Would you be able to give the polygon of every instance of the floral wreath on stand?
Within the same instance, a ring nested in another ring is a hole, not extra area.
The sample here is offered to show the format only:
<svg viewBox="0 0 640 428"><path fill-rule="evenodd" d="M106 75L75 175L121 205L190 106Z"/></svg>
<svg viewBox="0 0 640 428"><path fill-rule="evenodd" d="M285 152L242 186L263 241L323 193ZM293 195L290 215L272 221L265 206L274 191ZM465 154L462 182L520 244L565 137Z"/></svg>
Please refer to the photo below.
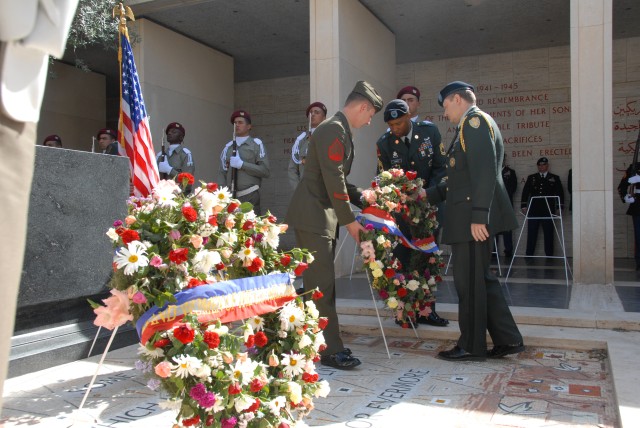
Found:
<svg viewBox="0 0 640 428"><path fill-rule="evenodd" d="M249 203L240 204L227 189L211 183L196 188L192 195L185 195L181 190L195 181L192 175L183 173L177 176L178 185L173 180L160 181L149 198L131 197L128 202L129 214L123 221L117 220L107 233L116 248L113 265L114 273L110 286L112 296L104 300L106 307L92 302L97 317L94 324L112 329L133 320L141 338L137 367L148 379L147 386L153 390L163 389L170 398L162 407L177 409L176 427L224 427L286 428L312 411L314 397L326 397L329 392L328 381L320 381L314 366L326 346L322 330L327 326L327 318L320 318L313 300L323 297L319 291L314 292L311 300L304 302L295 293L291 278L302 273L314 259L308 251L297 248L284 252L278 251L279 237L287 229L272 215L257 216Z"/></svg>
<svg viewBox="0 0 640 428"><path fill-rule="evenodd" d="M440 251L435 244L434 232L438 226L436 218L437 208L427 202L422 181L413 170L405 172L401 169L390 169L379 174L371 184L371 188L364 190L362 194L363 209L359 219L367 231L361 237L361 254L371 287L375 289L405 328L410 326L409 319L414 320L417 315L428 316L431 311L431 302L435 301L434 293L437 287L437 283L442 281L441 271L444 266ZM409 266L405 266L392 254L397 245L404 245L415 250L411 252ZM409 225L413 238L410 242L400 231L395 222L399 216Z"/></svg>

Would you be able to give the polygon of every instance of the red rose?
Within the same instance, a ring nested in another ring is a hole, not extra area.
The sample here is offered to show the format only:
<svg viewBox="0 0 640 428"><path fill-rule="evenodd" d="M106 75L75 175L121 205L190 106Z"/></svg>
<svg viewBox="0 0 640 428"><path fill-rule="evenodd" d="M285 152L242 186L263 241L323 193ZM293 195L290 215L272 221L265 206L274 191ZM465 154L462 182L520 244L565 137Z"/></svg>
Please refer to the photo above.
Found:
<svg viewBox="0 0 640 428"><path fill-rule="evenodd" d="M183 206L182 209L182 213L184 217L187 221L192 222L196 221L197 217L197 212L193 207L189 206Z"/></svg>
<svg viewBox="0 0 640 428"><path fill-rule="evenodd" d="M302 379L307 383L314 383L318 381L319 377L319 375L317 374L310 374L306 372L304 374L303 372Z"/></svg>
<svg viewBox="0 0 640 428"><path fill-rule="evenodd" d="M245 343L246 348L250 348L254 346L255 342L255 336L253 335L249 335Z"/></svg>
<svg viewBox="0 0 640 428"><path fill-rule="evenodd" d="M193 278L193 277L189 279L188 284L186 288L194 288L198 286L206 284L206 281L201 280L197 278Z"/></svg>
<svg viewBox="0 0 640 428"><path fill-rule="evenodd" d="M121 236L127 229L121 226L118 226L115 230L116 234L119 236Z"/></svg>
<svg viewBox="0 0 640 428"><path fill-rule="evenodd" d="M254 245L254 241L250 236L245 242L244 244L245 248L249 248L253 246Z"/></svg>
<svg viewBox="0 0 640 428"><path fill-rule="evenodd" d="M187 344L192 342L194 338L195 334L194 330L187 324L181 324L173 330L174 337L184 344Z"/></svg>
<svg viewBox="0 0 640 428"><path fill-rule="evenodd" d="M212 426L214 421L214 416L212 415L208 415L206 421L205 426ZM215 184L214 182L213 184Z"/></svg>
<svg viewBox="0 0 640 428"><path fill-rule="evenodd" d="M280 259L280 264L285 267L288 266L291 261L291 257L290 256L285 254Z"/></svg>
<svg viewBox="0 0 640 428"><path fill-rule="evenodd" d="M256 393L262 390L265 385L265 382L264 382L258 378L254 378L251 382L250 384L250 388L251 392Z"/></svg>
<svg viewBox="0 0 640 428"><path fill-rule="evenodd" d="M232 202L228 205L227 210L227 212L230 213L234 212L240 205L240 204L236 202Z"/></svg>
<svg viewBox="0 0 640 428"><path fill-rule="evenodd" d="M193 426L199 423L200 422L200 418L199 415L195 415L195 416L191 418L183 419L181 422L184 427Z"/></svg>
<svg viewBox="0 0 640 428"><path fill-rule="evenodd" d="M186 248L177 248L179 249L171 250L169 254L169 259L176 264L180 264L187 261L188 257L188 249Z"/></svg>
<svg viewBox="0 0 640 428"><path fill-rule="evenodd" d="M214 349L218 347L220 344L220 338L218 333L211 331L205 331L203 337L203 341L207 344L210 349Z"/></svg>
<svg viewBox="0 0 640 428"><path fill-rule="evenodd" d="M218 226L217 217L214 215L210 215L208 219L208 224L210 224L212 226Z"/></svg>
<svg viewBox="0 0 640 428"><path fill-rule="evenodd" d="M242 229L246 231L254 228L255 224L256 223L250 220L247 220L247 222L246 220L242 226Z"/></svg>
<svg viewBox="0 0 640 428"><path fill-rule="evenodd" d="M214 182L208 182L206 186L208 191L213 192L217 191L218 189L218 184Z"/></svg>
<svg viewBox="0 0 640 428"><path fill-rule="evenodd" d="M440 282L442 281L442 277L438 275L436 275L435 278L436 282Z"/></svg>
<svg viewBox="0 0 640 428"><path fill-rule="evenodd" d="M372 188L376 189L374 188L378 187L377 182L373 181L371 183L371 188Z"/></svg>
<svg viewBox="0 0 640 428"><path fill-rule="evenodd" d="M312 295L312 300L318 300L324 296L322 292L318 290L315 290Z"/></svg>
<svg viewBox="0 0 640 428"><path fill-rule="evenodd" d="M385 290L379 290L379 294L382 299L387 299L389 296L388 292Z"/></svg>
<svg viewBox="0 0 640 428"><path fill-rule="evenodd" d="M268 221L272 223L276 223L277 219L277 217L273 215L269 215L267 219L268 219Z"/></svg>
<svg viewBox="0 0 640 428"><path fill-rule="evenodd" d="M260 331L255 334L254 341L255 339L255 345L261 348L267 345L268 341L268 339L265 333L261 331Z"/></svg>
<svg viewBox="0 0 640 428"><path fill-rule="evenodd" d="M394 269L388 268L384 271L384 275L389 279L394 277L395 275L395 271L393 270Z"/></svg>
<svg viewBox="0 0 640 428"><path fill-rule="evenodd" d="M308 264L303 262L300 262L294 271L295 275L299 276L308 268Z"/></svg>
<svg viewBox="0 0 640 428"><path fill-rule="evenodd" d="M398 289L397 292L398 297L405 297L407 294L407 290L403 287L402 287Z"/></svg>
<svg viewBox="0 0 640 428"><path fill-rule="evenodd" d="M405 175L409 180L413 180L417 178L417 172L415 171L407 171L405 174Z"/></svg>
<svg viewBox="0 0 640 428"><path fill-rule="evenodd" d="M318 320L318 327L321 329L325 329L327 326L329 321L327 317L320 317Z"/></svg>
<svg viewBox="0 0 640 428"><path fill-rule="evenodd" d="M260 400L256 398L255 402L245 411L248 412L255 412L259 408L261 403Z"/></svg>
<svg viewBox="0 0 640 428"><path fill-rule="evenodd" d="M318 352L322 352L327 349L327 345L325 344L323 344L319 346L318 351Z"/></svg>
<svg viewBox="0 0 640 428"><path fill-rule="evenodd" d="M290 428L290 427L287 423L283 422L281 422L278 426L278 428Z"/></svg>
<svg viewBox="0 0 640 428"><path fill-rule="evenodd" d="M242 390L241 386L237 383L234 383L229 386L228 391L230 395L235 395L239 394Z"/></svg>
<svg viewBox="0 0 640 428"><path fill-rule="evenodd" d="M158 340L152 345L156 348L162 348L170 344L171 342L169 339L163 338Z"/></svg>
<svg viewBox="0 0 640 428"><path fill-rule="evenodd" d="M215 265L216 270L221 271L225 269L225 267L224 263L219 263Z"/></svg>
<svg viewBox="0 0 640 428"><path fill-rule="evenodd" d="M261 258L258 257L254 258L250 266L246 267L251 272L255 273L261 270L264 266L264 262Z"/></svg>
<svg viewBox="0 0 640 428"><path fill-rule="evenodd" d="M137 231L128 229L124 229L120 235L125 245L133 241L139 241L140 237Z"/></svg>
<svg viewBox="0 0 640 428"><path fill-rule="evenodd" d="M194 183L194 176L188 173L178 173L176 180L177 183L184 185L186 184L191 185Z"/></svg>

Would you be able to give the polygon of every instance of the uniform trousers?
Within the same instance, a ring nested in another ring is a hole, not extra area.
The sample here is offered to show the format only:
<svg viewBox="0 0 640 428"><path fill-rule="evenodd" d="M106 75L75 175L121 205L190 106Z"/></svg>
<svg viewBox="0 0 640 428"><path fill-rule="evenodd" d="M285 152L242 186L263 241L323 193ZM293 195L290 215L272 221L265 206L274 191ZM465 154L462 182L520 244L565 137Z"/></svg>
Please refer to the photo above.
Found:
<svg viewBox="0 0 640 428"><path fill-rule="evenodd" d="M237 198L241 203L245 202L249 202L253 205L253 209L256 215L262 215L262 212L260 210L260 195L259 190L258 190Z"/></svg>
<svg viewBox="0 0 640 428"><path fill-rule="evenodd" d="M487 349L486 332L488 331L494 345L513 345L522 342L522 337L505 299L500 283L490 269L490 254L493 237L479 243L475 241L451 244L454 259L453 276L459 301L458 308L459 326L461 334L457 344L466 351L479 356L485 356Z"/></svg>
<svg viewBox="0 0 640 428"><path fill-rule="evenodd" d="M321 354L330 355L342 351L344 347L340 336L339 323L336 308L335 273L335 267L334 263L336 240L332 237L298 229L295 229L296 242L299 247L308 249L314 256L314 260L303 274L303 283L305 292L317 288L323 293L323 298L314 301L321 317L327 317L329 322L323 333L327 347Z"/></svg>
<svg viewBox="0 0 640 428"><path fill-rule="evenodd" d="M528 219L528 233L527 240L526 255L533 255L535 251L539 226L542 226L544 239L544 250L546 256L553 256L554 250L554 229L553 220L547 219L540 220L538 219Z"/></svg>

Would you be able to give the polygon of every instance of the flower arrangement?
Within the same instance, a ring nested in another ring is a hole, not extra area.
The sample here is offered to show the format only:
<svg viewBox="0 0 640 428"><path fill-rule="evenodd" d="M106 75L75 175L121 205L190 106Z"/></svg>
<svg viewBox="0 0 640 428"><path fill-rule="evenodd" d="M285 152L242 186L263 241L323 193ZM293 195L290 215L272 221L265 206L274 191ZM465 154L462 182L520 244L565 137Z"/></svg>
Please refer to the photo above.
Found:
<svg viewBox="0 0 640 428"><path fill-rule="evenodd" d="M149 387L155 390L161 388L169 394L171 405L178 409L178 426L267 427L284 428L313 409L313 398L325 396L329 390L328 383L319 381L314 365L325 346L322 331L328 320L320 318L312 300L305 302L295 294L291 279L301 274L314 259L308 251L298 248L279 252L279 235L287 230L273 215L256 216L250 204L233 199L227 188L219 188L216 183L203 184L187 196L181 190L195 181L190 174L179 174L176 181L161 180L148 198L129 198L127 217L114 223L107 233L116 248L113 264L114 273L110 285L112 295L103 301L105 306L91 302L97 316L94 324L112 329L130 321L135 323L141 338L140 359L135 365L149 375ZM315 292L313 298L322 298L321 293Z"/></svg>
<svg viewBox="0 0 640 428"><path fill-rule="evenodd" d="M437 208L430 205L425 196L422 181L413 170L405 172L399 168L381 172L371 184L371 188L364 190L362 196L363 205L362 218L366 231L361 238L361 254L365 269L371 280L371 285L403 324L405 328L409 326L408 318L414 319L418 315L426 316L431 312L430 303L435 300L433 295L438 283L442 281L440 274L444 265L441 254L435 245L434 231L439 227L436 218ZM418 251L411 251L409 266L405 266L394 256L393 251L397 245L411 246ZM408 225L413 238L411 243L397 232L392 233L399 217ZM369 222L367 218L376 220Z"/></svg>

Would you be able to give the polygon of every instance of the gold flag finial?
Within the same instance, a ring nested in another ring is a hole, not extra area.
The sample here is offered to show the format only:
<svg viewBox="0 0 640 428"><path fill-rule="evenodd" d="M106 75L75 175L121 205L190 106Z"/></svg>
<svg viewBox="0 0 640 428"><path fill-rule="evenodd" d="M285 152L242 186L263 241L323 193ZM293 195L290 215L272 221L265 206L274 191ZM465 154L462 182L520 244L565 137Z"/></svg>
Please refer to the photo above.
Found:
<svg viewBox="0 0 640 428"><path fill-rule="evenodd" d="M126 32L126 26L127 18L134 22L135 20L134 14L129 6L124 6L123 3L119 3L118 5L114 6L112 13L112 17L118 17L119 20L120 30Z"/></svg>

